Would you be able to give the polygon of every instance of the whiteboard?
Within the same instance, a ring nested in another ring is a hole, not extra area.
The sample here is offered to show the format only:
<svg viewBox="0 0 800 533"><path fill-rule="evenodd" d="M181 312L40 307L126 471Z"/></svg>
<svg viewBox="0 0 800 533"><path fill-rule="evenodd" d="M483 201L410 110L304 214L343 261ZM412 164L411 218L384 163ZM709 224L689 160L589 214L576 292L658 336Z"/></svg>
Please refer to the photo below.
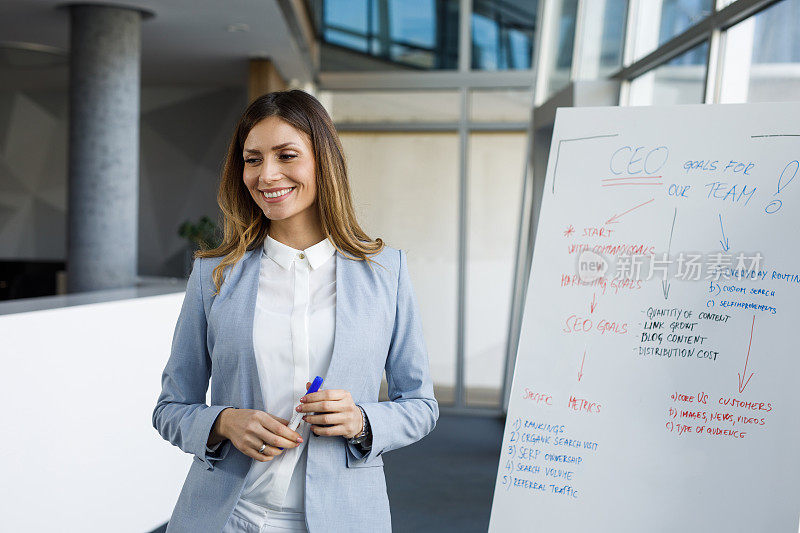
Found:
<svg viewBox="0 0 800 533"><path fill-rule="evenodd" d="M800 362L797 333L800 314L800 256L795 244L800 234L800 103L564 108L557 111L492 508L489 531L618 532L691 531L797 532L800 507L800 420L797 403Z"/></svg>

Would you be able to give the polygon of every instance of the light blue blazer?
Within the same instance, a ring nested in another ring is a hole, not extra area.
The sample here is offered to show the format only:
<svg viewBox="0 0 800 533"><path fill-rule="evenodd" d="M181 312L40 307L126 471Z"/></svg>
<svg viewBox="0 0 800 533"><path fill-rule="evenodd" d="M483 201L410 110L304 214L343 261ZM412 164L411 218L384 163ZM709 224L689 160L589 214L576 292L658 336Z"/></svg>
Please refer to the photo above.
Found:
<svg viewBox="0 0 800 533"><path fill-rule="evenodd" d="M365 454L342 437L309 436L305 496L306 523L310 532L391 532L391 521L383 465L383 453L417 442L434 428L440 410L434 395L423 331L404 251L385 246L381 253L370 257L385 267L349 259L336 250L336 306L334 346L329 371L324 377L323 389L346 389L366 412L372 431L372 448ZM241 452L227 439L211 454L206 445L214 421L224 407L264 409L253 346L253 317L259 277L261 247L256 247L227 269L220 293L215 297L212 271L222 258L195 258L172 342L171 353L161 377L162 389L152 416L152 424L163 438L194 457L167 528L167 533L221 532L240 496L248 470L255 460ZM378 402L379 389L384 368L387 376L389 401ZM211 406L204 404L211 378Z"/></svg>

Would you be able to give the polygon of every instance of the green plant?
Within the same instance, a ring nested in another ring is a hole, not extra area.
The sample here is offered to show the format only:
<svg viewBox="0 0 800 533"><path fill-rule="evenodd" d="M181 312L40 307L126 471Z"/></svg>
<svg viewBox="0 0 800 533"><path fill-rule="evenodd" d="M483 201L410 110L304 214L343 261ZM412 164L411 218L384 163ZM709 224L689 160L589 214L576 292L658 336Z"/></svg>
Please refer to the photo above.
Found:
<svg viewBox="0 0 800 533"><path fill-rule="evenodd" d="M186 238L196 247L203 249L215 248L219 246L221 238L218 235L216 224L207 216L202 216L195 225L188 220L184 221L180 226L178 232L180 236Z"/></svg>

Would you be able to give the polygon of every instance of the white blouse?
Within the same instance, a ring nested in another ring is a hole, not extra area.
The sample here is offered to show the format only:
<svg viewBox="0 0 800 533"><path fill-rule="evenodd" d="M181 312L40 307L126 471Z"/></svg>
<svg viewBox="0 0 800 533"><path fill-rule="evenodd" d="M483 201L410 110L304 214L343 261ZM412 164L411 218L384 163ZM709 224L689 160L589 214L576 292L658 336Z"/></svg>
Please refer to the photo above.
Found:
<svg viewBox="0 0 800 533"><path fill-rule="evenodd" d="M254 313L253 342L265 412L289 420L306 390L305 384L318 376L325 377L331 360L335 327L336 275L335 247L327 238L304 250L297 250L267 236L262 248L258 291ZM262 506L282 511L303 512L307 450L306 445L311 433L309 424L303 421L297 430L304 440L296 448L287 448L273 460L265 462L253 461L246 478L241 498Z"/></svg>

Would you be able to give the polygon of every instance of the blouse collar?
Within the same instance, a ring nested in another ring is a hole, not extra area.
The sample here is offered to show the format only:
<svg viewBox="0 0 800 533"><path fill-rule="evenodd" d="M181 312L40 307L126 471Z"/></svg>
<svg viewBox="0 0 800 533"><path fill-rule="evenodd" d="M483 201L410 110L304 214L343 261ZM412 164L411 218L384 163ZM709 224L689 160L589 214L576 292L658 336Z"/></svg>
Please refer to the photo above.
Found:
<svg viewBox="0 0 800 533"><path fill-rule="evenodd" d="M285 269L288 270L294 260L307 260L312 269L317 269L322 265L335 253L336 249L328 237L325 238L319 242L303 250L299 250L282 243L267 235L264 241L263 248L263 252L280 266ZM303 258L299 257L302 253Z"/></svg>

